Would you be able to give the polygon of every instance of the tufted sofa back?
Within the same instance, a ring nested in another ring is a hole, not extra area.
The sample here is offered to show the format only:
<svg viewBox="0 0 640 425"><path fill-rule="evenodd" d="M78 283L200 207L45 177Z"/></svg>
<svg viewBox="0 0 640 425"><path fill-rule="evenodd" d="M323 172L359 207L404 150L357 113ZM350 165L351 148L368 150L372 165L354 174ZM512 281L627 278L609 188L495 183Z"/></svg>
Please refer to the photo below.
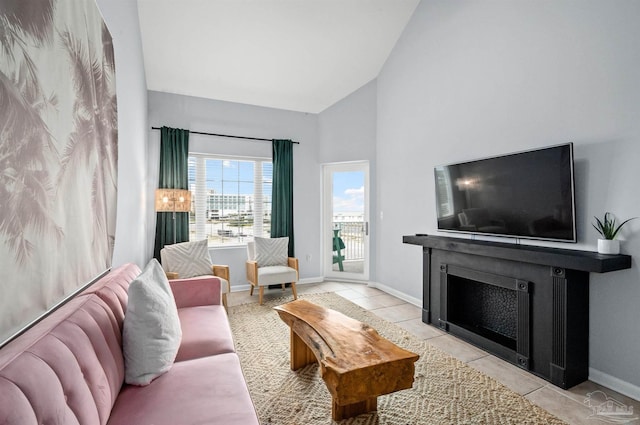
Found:
<svg viewBox="0 0 640 425"><path fill-rule="evenodd" d="M113 271L0 350L0 424L32 424L52 425L73 424L102 425L106 423L124 380L124 364L122 352L122 326L127 303L127 290L129 283L141 272L136 265L128 264Z"/></svg>

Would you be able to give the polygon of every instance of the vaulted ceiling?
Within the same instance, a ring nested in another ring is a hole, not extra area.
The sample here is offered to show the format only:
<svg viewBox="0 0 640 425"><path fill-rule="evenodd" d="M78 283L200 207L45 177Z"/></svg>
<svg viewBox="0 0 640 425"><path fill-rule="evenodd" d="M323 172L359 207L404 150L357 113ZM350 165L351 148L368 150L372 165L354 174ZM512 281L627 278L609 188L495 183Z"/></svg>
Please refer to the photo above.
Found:
<svg viewBox="0 0 640 425"><path fill-rule="evenodd" d="M139 15L148 89L289 110L318 113L345 97L377 76L420 0L138 0Z"/></svg>

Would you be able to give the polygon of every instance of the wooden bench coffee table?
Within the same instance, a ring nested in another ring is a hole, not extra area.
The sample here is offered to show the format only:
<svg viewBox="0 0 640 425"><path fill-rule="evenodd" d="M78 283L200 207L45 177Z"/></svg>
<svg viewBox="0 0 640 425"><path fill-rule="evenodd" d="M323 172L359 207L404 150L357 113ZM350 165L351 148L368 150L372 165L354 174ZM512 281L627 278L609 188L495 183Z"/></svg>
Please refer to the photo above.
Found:
<svg viewBox="0 0 640 425"><path fill-rule="evenodd" d="M403 349L382 337L368 325L348 317L336 311L319 306L305 300L297 300L274 308L281 318L290 328L290 353L291 369L296 370L318 360L321 375L332 397L332 418L336 421L377 410L377 397L400 390L411 388L414 380L414 363L420 358L417 354Z"/></svg>

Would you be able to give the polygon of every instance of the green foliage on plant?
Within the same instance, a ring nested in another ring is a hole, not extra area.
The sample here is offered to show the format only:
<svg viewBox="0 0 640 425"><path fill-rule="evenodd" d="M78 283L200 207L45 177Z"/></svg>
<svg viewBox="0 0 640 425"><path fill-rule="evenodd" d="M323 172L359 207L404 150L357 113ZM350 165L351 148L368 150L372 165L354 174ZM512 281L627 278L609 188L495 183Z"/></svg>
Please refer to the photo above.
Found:
<svg viewBox="0 0 640 425"><path fill-rule="evenodd" d="M615 239L618 233L624 224L636 218L636 217L631 218L624 221L616 226L616 220L614 216L610 212L606 212L602 221L597 217L593 217L596 219L596 223L591 223L596 230L596 231L606 239L611 240Z"/></svg>

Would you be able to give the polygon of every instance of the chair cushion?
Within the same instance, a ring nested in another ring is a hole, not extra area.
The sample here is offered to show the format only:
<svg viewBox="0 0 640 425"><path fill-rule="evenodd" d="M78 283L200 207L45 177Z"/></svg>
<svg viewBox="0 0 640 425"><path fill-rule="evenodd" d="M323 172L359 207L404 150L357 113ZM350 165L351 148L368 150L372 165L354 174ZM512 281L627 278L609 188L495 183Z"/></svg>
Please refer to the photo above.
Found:
<svg viewBox="0 0 640 425"><path fill-rule="evenodd" d="M231 331L226 312L223 306L219 305L208 305L178 309L178 312L182 329L182 339L179 350L176 357L176 362L225 353L235 352L235 348Z"/></svg>
<svg viewBox="0 0 640 425"><path fill-rule="evenodd" d="M130 386L124 386L109 417L108 425L152 424L157 425L196 424L228 424L259 425L251 398L244 379L238 357L235 353L227 353L176 363L169 373L164 374L146 387L142 388Z"/></svg>
<svg viewBox="0 0 640 425"><path fill-rule="evenodd" d="M179 348L182 334L176 304L169 283L163 270L157 260L152 259L138 277L132 281L129 287L129 293L128 304L123 326L123 351L125 362L125 382L136 385L147 385L155 378L168 371L172 366Z"/></svg>
<svg viewBox="0 0 640 425"><path fill-rule="evenodd" d="M258 281L260 286L275 284L297 282L298 278L297 271L293 268L286 266L270 266L266 267L258 267Z"/></svg>
<svg viewBox="0 0 640 425"><path fill-rule="evenodd" d="M255 245L256 261L259 267L274 266L287 266L289 237L275 238L266 238L254 237Z"/></svg>
<svg viewBox="0 0 640 425"><path fill-rule="evenodd" d="M213 275L212 264L208 249L208 241L204 239L200 241L179 243L165 246L161 251L161 256L163 267L165 271L178 273L179 278L187 278L204 275Z"/></svg>

